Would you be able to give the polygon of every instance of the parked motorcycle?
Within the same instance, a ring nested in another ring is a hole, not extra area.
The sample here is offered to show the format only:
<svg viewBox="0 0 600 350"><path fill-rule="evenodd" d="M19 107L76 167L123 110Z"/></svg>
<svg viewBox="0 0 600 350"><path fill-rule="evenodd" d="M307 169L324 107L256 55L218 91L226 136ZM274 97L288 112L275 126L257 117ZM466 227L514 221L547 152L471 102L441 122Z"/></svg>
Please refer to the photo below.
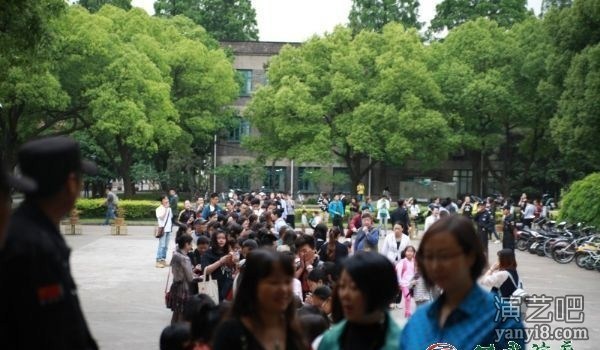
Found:
<svg viewBox="0 0 600 350"><path fill-rule="evenodd" d="M600 272L600 245L596 243L592 239L583 244L577 248L575 255L575 261L577 266L590 270L597 268Z"/></svg>

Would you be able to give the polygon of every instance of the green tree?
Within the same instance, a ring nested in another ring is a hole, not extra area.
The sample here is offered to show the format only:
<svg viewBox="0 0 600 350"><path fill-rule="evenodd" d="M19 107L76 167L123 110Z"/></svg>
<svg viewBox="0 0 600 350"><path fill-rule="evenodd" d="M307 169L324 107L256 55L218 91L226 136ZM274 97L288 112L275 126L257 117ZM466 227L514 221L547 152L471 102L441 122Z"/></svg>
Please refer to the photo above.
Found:
<svg viewBox="0 0 600 350"><path fill-rule="evenodd" d="M583 174L598 170L598 153L595 148L588 147L593 140L592 135L597 129L597 96L600 96L600 88L598 76L598 46L600 42L600 7L598 1L588 0L575 0L572 6L561 9L555 8L544 15L544 25L551 40L551 48L548 53L546 61L547 76L540 82L540 87L548 96L548 104L553 110L553 117L550 124L553 142L557 145L567 168L574 172L570 180L578 178Z"/></svg>
<svg viewBox="0 0 600 350"><path fill-rule="evenodd" d="M196 23L202 26L219 41L254 41L258 40L258 30L256 20L256 13L252 5L250 0L157 0L154 4L155 12L157 16L170 16L183 15L191 19Z"/></svg>
<svg viewBox="0 0 600 350"><path fill-rule="evenodd" d="M574 57L565 80L565 88L559 103L559 108L551 124L552 134L556 141L562 154L568 158L571 162L588 171L595 171L600 170L600 147L595 147L597 136L600 132L600 86L600 44L587 47Z"/></svg>
<svg viewBox="0 0 600 350"><path fill-rule="evenodd" d="M566 7L570 7L574 1L570 0L542 0L541 11L542 15L547 12L553 8L561 9Z"/></svg>
<svg viewBox="0 0 600 350"><path fill-rule="evenodd" d="M520 65L515 53L518 49L515 41L506 30L498 26L495 22L483 18L467 23L451 31L444 41L433 45L432 64L431 69L435 71L436 80L440 86L445 97L444 103L441 109L450 121L451 126L460 138L460 145L464 149L473 169L473 192L478 193L487 192L486 181L489 172L500 181L504 191L508 192L509 184L507 174L510 170L515 155L511 152L505 152L502 169L496 169L491 160L499 155L501 144L511 147L514 133L523 120L520 114L522 110L521 97L517 94L512 70L514 65Z"/></svg>
<svg viewBox="0 0 600 350"><path fill-rule="evenodd" d="M596 227L600 226L600 203L597 199L600 194L600 173L595 172L589 175L583 179L575 182L570 185L562 200L561 205L560 218L575 222L579 221Z"/></svg>
<svg viewBox="0 0 600 350"><path fill-rule="evenodd" d="M106 5L110 5L121 8L125 10L130 10L132 7L131 0L79 0L78 3L89 11L93 13L97 12L102 6Z"/></svg>
<svg viewBox="0 0 600 350"><path fill-rule="evenodd" d="M377 162L400 164L409 159L419 160L424 167L445 157L449 149L450 136L446 121L434 108L442 101L440 91L424 63L426 52L415 29L406 31L399 24L390 24L384 28L382 33L363 31L354 36L349 28L337 27L334 32L323 37L314 37L300 47L286 46L271 60L268 71L269 85L258 90L246 110L246 115L265 137L247 140L246 144L253 149L267 153L275 146L289 158L299 161L314 161L331 164L332 158L346 165L354 187Z"/></svg>
<svg viewBox="0 0 600 350"><path fill-rule="evenodd" d="M380 32L387 23L396 22L403 24L407 28L413 27L419 30L422 26L422 22L418 22L418 16L419 0L353 0L352 7L349 16L349 25L352 30L357 33L364 29L374 30Z"/></svg>
<svg viewBox="0 0 600 350"><path fill-rule="evenodd" d="M441 32L445 29L450 30L468 21L483 17L497 22L500 26L507 27L522 21L532 14L526 9L527 0L506 0L502 1L488 0L444 0L436 6L436 16L432 19L430 29L435 32Z"/></svg>
<svg viewBox="0 0 600 350"><path fill-rule="evenodd" d="M549 191L558 196L563 184L570 181L572 177L571 168L566 165L563 157L557 157L558 149L552 138L549 128L549 121L555 112L553 94L549 94L543 81L547 76L546 60L551 49L551 40L541 20L536 18L531 18L516 25L511 29L510 34L518 45L514 52L515 62L512 66L512 77L514 81L515 100L519 106L519 117L520 121L518 129L514 130L513 147L503 146L503 152L512 152L514 156L511 161L508 174L511 188L532 188L537 192L541 190ZM503 157L507 159L512 157Z"/></svg>
<svg viewBox="0 0 600 350"><path fill-rule="evenodd" d="M72 121L72 115L65 111L69 96L62 91L56 75L56 64L51 59L54 50L55 34L52 29L53 22L60 19L66 8L65 2L61 0L8 1L2 2L0 14L0 78L0 102L3 106L0 110L0 158L10 166L16 163L16 153L20 145L28 139L44 134L55 134L78 128Z"/></svg>
<svg viewBox="0 0 600 350"><path fill-rule="evenodd" d="M233 100L237 91L233 68L223 52L203 29L184 17L165 19L149 17L144 11L136 9L127 12L112 6L105 6L94 15L80 7L72 6L66 17L56 28L62 39L59 46L60 75L63 88L70 94L70 108L78 110L89 134L111 162L111 166L124 181L125 197L133 193L131 167L138 162L147 161L160 152L170 155L176 149L182 152L191 152L196 141L212 136L223 124L223 108Z"/></svg>

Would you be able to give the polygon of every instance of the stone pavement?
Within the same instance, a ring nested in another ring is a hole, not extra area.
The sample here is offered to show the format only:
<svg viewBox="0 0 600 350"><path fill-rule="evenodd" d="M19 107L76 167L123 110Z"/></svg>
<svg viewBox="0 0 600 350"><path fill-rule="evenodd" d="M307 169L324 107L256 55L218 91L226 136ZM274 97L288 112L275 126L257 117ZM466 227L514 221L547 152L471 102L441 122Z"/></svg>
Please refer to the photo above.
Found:
<svg viewBox="0 0 600 350"><path fill-rule="evenodd" d="M92 332L101 349L113 350L128 349L157 349L160 332L170 322L171 312L164 307L164 292L168 269L158 269L154 267L157 242L153 235L153 226L130 226L126 236L110 236L110 227L96 226L83 226L83 235L65 237L72 248L71 267L78 287L83 309ZM524 280L525 288L530 294L555 296L584 295L584 322L580 324L556 322L549 323L553 327L588 327L590 341L573 341L573 350L589 350L600 348L600 273L581 269L574 264L560 265L552 260L517 251L518 271ZM393 310L394 318L403 323L404 309ZM546 341L552 350L562 350L560 341ZM490 253L494 254L502 246L490 243ZM527 348L534 349L533 344L541 345L541 341L532 341ZM168 248L174 249L173 237ZM533 321L529 326L534 327Z"/></svg>

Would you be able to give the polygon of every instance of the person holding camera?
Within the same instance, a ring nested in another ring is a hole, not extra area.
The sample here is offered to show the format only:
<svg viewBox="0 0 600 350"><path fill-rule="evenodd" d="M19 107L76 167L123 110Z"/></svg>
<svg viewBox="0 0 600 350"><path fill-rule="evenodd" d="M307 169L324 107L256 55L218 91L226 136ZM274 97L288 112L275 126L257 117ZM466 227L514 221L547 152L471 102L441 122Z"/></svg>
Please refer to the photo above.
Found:
<svg viewBox="0 0 600 350"><path fill-rule="evenodd" d="M184 209L180 212L176 221L176 225L179 227L176 235L176 239L185 233L190 234L192 230L196 212L192 208L192 204L188 199L184 203Z"/></svg>

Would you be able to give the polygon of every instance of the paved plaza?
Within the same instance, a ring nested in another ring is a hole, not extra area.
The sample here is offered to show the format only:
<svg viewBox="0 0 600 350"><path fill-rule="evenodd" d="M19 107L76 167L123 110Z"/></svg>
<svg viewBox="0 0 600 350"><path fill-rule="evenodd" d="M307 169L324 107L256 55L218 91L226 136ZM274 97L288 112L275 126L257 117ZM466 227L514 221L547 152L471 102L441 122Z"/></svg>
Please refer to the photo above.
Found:
<svg viewBox="0 0 600 350"><path fill-rule="evenodd" d="M164 292L168 269L156 269L154 264L157 242L153 237L153 227L133 226L128 228L128 234L123 236L111 236L109 226L83 226L83 235L65 236L72 249L71 262L72 270L78 286L83 309L92 332L101 349L111 350L130 349L157 349L160 332L170 321L171 313L164 305ZM600 348L600 272L582 270L574 264L560 265L549 259L517 251L518 269L527 290L530 294L551 296L580 295L584 297L583 323L569 323L554 321L548 324L555 329L561 327L587 327L590 340L572 342L573 350L591 350ZM562 341L546 341L551 350L567 350L561 348ZM393 310L394 317L403 323L403 310ZM490 243L490 253L500 249L501 245ZM533 344L541 345L542 341L532 341L527 349L534 349ZM527 326L533 328L541 323L532 322ZM175 244L171 241L169 248L173 249ZM552 309L559 303L552 303Z"/></svg>

